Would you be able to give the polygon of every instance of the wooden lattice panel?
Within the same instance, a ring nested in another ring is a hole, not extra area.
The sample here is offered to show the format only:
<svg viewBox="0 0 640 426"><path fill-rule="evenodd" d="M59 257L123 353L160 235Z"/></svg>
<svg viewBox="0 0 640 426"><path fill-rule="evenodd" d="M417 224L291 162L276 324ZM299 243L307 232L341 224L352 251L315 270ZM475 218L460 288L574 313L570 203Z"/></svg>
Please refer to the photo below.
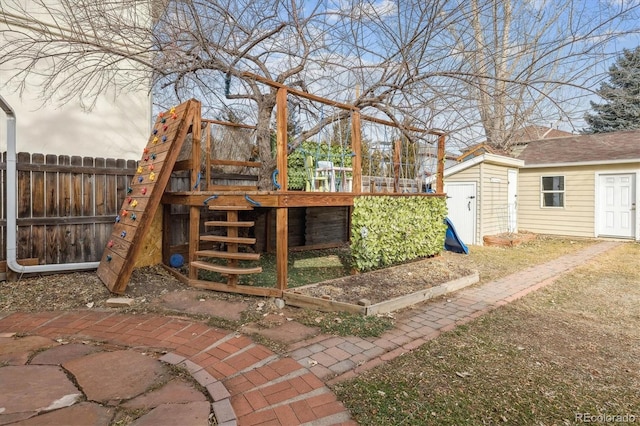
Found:
<svg viewBox="0 0 640 426"><path fill-rule="evenodd" d="M189 128L195 121L199 124L200 105L197 100L190 100L158 116L151 135L141 157L137 171L127 189L127 194L118 215L111 235L103 254L97 273L100 278L111 292L120 294L124 292L131 275L137 255L143 243L144 236L149 230L155 213L158 207Z"/></svg>

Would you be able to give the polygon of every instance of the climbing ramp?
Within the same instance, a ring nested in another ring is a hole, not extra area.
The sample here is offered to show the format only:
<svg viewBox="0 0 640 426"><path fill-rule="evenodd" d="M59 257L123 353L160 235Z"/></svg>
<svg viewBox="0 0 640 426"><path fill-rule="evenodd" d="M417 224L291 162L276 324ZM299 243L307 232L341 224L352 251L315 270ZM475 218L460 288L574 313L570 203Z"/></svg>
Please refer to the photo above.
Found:
<svg viewBox="0 0 640 426"><path fill-rule="evenodd" d="M200 103L192 99L168 111L159 114L141 158L135 175L126 190L127 193L120 210L97 271L99 277L111 292L119 294L124 293L134 267L136 259L160 202L185 139L191 126L200 128Z"/></svg>

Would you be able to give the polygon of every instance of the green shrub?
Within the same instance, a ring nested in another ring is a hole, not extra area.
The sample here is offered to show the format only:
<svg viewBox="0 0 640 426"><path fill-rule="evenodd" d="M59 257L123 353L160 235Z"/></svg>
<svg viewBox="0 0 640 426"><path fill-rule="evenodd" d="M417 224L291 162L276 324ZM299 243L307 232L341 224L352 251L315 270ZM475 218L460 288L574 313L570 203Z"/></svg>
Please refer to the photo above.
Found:
<svg viewBox="0 0 640 426"><path fill-rule="evenodd" d="M364 196L355 198L352 219L352 227L351 248L354 266L357 270L364 271L382 267L422 257L435 255L443 250L446 228L444 222L447 212L445 199L441 197L424 197Z"/></svg>

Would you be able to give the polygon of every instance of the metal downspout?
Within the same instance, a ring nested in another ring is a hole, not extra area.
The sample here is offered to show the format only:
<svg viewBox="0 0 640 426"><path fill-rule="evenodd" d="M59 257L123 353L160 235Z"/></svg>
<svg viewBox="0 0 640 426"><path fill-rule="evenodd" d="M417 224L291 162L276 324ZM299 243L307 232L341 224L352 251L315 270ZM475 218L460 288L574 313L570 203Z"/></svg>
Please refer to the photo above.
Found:
<svg viewBox="0 0 640 426"><path fill-rule="evenodd" d="M7 203L6 207L7 221L7 236L6 259L8 268L18 273L38 273L71 271L91 269L97 269L99 262L70 263L28 266L20 265L17 261L17 175L16 159L17 157L16 130L16 114L9 104L0 95L0 107L6 115L7 119L7 176L6 180L7 188Z"/></svg>

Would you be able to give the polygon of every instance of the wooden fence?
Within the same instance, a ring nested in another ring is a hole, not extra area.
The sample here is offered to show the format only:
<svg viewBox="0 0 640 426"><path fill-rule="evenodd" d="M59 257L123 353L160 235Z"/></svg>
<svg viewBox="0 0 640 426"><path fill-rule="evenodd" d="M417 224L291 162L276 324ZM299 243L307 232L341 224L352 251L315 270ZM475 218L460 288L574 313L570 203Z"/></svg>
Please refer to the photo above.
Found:
<svg viewBox="0 0 640 426"><path fill-rule="evenodd" d="M128 185L136 171L136 162L132 160L20 153L17 156L17 259L37 259L39 264L54 264L99 261L113 226L117 213L125 198ZM6 260L7 192L6 157L5 152L0 163L2 190L0 197L0 260Z"/></svg>

